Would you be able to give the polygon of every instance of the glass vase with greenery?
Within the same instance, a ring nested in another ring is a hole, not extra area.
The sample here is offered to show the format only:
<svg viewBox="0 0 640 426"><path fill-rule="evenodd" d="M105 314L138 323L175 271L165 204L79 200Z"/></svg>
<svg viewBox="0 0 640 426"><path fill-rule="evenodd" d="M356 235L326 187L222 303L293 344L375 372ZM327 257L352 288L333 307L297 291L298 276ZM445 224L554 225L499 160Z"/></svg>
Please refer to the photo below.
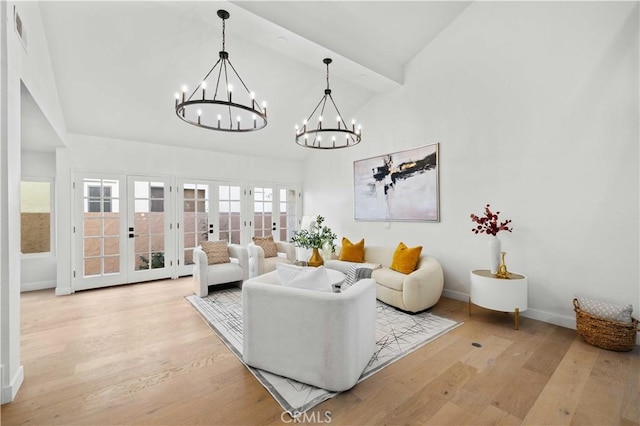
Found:
<svg viewBox="0 0 640 426"><path fill-rule="evenodd" d="M319 215L318 215L313 223L311 224L310 229L304 229L294 232L292 239L296 246L308 249L321 249L325 243L329 245L333 254L336 248L335 245L336 234L329 228L323 225L325 218Z"/></svg>

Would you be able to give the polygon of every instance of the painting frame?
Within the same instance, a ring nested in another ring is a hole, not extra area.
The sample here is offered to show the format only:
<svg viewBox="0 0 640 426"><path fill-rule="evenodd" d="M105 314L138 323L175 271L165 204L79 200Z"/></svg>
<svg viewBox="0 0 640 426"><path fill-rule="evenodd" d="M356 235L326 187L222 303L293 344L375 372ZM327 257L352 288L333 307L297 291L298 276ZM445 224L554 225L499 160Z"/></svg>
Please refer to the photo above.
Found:
<svg viewBox="0 0 640 426"><path fill-rule="evenodd" d="M439 144L438 142L409 149L353 161L354 185L354 220L359 221L408 222L440 222L439 155Z"/></svg>

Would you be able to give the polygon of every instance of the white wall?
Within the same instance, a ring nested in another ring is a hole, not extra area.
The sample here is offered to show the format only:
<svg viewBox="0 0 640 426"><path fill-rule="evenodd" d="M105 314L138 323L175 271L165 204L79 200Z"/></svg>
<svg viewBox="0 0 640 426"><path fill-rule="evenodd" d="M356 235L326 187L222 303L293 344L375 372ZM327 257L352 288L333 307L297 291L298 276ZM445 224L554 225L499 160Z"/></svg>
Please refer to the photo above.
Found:
<svg viewBox="0 0 640 426"><path fill-rule="evenodd" d="M568 327L576 326L571 301L577 292L617 303L633 303L636 312L640 311L639 274L639 211L638 2L475 2L407 66L404 87L376 98L355 115L363 124L363 142L356 147L336 152L317 152L305 166L304 214L323 214L336 233L357 240L364 236L368 244L419 245L442 262L445 272L445 295L465 300L469 290L469 269L487 269L487 237L473 234L469 213L479 214L487 202L502 212L501 218L513 219L514 233L500 233L509 269L529 276L529 316ZM435 142L440 142L440 223L400 223L354 222L353 217L353 161Z"/></svg>
<svg viewBox="0 0 640 426"><path fill-rule="evenodd" d="M27 41L25 47L19 49L21 65L20 77L54 130L63 142L66 131L66 127L58 95L45 31L42 20L39 2L25 1L15 2L16 8L21 18Z"/></svg>
<svg viewBox="0 0 640 426"><path fill-rule="evenodd" d="M21 79L57 133L61 136L66 132L54 80L38 2L0 2L1 20L0 50L2 62L0 77L1 86L0 97L2 107L0 111L1 132L0 147L0 235L0 305L1 327L0 349L2 393L0 402L5 403L13 400L23 380L23 370L20 359L20 297L21 275L20 240L20 212L21 148L20 85ZM13 21L14 6L20 15L27 35L27 49L25 50L14 30Z"/></svg>
<svg viewBox="0 0 640 426"><path fill-rule="evenodd" d="M52 251L48 253L42 253L22 255L21 262L21 291L29 291L56 287L57 267L57 259L55 249L55 235L52 241ZM55 173L56 161L54 152L21 151L21 172L23 177L28 178L41 178L50 180L55 192ZM53 204L51 209L54 225L56 216L55 207Z"/></svg>
<svg viewBox="0 0 640 426"><path fill-rule="evenodd" d="M227 181L248 184L255 182L301 186L303 172L301 163L287 161L244 156L137 142L78 135L67 135L67 147L58 149L56 155L57 193L57 214L58 270L56 294L60 295L72 293L72 248L71 219L73 215L72 206L72 179L76 171L82 172L117 173L129 175L155 175Z"/></svg>
<svg viewBox="0 0 640 426"><path fill-rule="evenodd" d="M1 326L0 341L1 403L12 401L22 383L24 376L20 358L20 211L19 206L20 178L20 80L19 43L11 25L11 5L6 2L0 2L0 19L3 23L0 27L0 106L0 180L0 254L0 304Z"/></svg>

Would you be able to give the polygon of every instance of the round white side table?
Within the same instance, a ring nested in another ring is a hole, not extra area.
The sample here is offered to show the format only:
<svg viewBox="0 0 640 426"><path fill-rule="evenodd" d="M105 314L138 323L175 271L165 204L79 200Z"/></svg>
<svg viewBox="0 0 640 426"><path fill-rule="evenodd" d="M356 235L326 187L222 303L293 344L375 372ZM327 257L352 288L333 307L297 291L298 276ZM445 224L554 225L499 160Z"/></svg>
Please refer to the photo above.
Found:
<svg viewBox="0 0 640 426"><path fill-rule="evenodd" d="M471 304L498 311L514 313L515 330L519 330L519 313L528 310L527 300L528 288L527 277L521 274L515 273L511 273L510 279L498 278L488 270L471 270L470 278L469 315L471 315Z"/></svg>

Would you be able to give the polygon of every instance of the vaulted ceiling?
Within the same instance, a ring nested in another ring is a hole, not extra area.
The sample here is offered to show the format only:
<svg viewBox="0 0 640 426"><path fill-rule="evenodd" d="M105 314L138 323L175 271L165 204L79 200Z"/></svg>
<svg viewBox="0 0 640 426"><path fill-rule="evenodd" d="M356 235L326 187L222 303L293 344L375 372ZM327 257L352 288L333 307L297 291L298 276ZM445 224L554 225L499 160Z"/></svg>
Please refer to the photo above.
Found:
<svg viewBox="0 0 640 426"><path fill-rule="evenodd" d="M322 95L325 85L325 67L321 59L331 56L331 86L336 101L345 117L351 117L376 94L392 90L403 84L404 66L470 5L469 1L355 1L288 1L186 2L81 1L67 2L48 1L39 3L65 123L69 133L82 134L249 155L301 159L311 152L294 144L294 126L309 114ZM221 44L221 21L216 14L218 9L229 10L231 17L226 23L226 49L242 78L257 97L268 101L269 122L267 128L256 132L237 134L207 130L188 125L175 117L174 94L184 84L194 88L217 59Z"/></svg>

